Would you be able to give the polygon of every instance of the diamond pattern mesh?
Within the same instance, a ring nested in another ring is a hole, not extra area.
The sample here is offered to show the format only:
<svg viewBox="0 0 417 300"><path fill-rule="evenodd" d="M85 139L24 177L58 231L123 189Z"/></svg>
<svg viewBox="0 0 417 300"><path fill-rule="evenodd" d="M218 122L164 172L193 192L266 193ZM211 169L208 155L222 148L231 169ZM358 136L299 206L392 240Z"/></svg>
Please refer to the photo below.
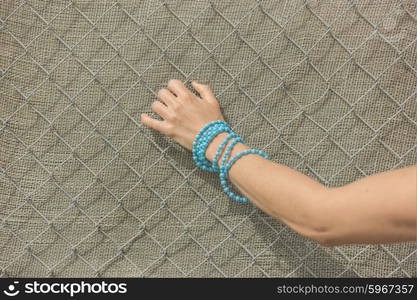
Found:
<svg viewBox="0 0 417 300"><path fill-rule="evenodd" d="M327 277L416 277L416 243L352 246L324 248L304 238L249 204L234 203L224 195L215 175L199 170L193 163L190 153L160 134L141 125L139 119L140 112L148 112L158 90L171 78L202 81L213 87L227 121L252 147L263 149L273 160L296 169L329 186L341 185L374 173L416 164L416 85L417 81L416 22L416 1L367 0L217 1L176 1L4 0L0 7L0 185L0 270L2 276L123 277L266 277L274 276Z"/></svg>

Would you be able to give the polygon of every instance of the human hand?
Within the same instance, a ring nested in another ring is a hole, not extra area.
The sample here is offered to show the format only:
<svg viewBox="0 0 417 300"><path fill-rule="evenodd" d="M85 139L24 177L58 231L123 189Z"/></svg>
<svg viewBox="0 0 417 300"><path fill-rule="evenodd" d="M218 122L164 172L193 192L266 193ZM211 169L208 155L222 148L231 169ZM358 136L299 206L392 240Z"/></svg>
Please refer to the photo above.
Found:
<svg viewBox="0 0 417 300"><path fill-rule="evenodd" d="M181 81L172 79L168 83L167 87L158 91L157 95L160 101L156 100L151 106L152 111L162 117L163 121L157 120L144 113L141 114L141 122L146 126L154 129L170 137L188 150L192 150L192 144L197 133L203 126L209 122L217 120L224 120L219 104L211 90L208 86L193 81L191 84L195 90L199 93L200 97L193 94Z"/></svg>

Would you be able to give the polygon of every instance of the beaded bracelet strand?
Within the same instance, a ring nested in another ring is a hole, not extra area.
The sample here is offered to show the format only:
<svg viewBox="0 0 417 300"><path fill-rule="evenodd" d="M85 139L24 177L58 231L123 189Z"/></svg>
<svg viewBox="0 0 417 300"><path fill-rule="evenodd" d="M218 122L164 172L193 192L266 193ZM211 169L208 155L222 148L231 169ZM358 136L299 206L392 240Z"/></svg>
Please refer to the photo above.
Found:
<svg viewBox="0 0 417 300"><path fill-rule="evenodd" d="M237 154L231 158L227 164L220 167L220 181L223 188L223 189L228 196L229 197L239 202L247 202L250 200L245 197L234 194L227 185L227 174L229 170L235 161L244 155L251 154L257 154L265 158L265 159L269 159L268 155L263 152L262 150L256 149L249 149L242 151Z"/></svg>
<svg viewBox="0 0 417 300"><path fill-rule="evenodd" d="M198 133L193 142L192 149L193 159L197 165L199 167L204 170L218 172L220 177L220 181L224 191L229 197L239 202L248 202L249 200L245 197L239 196L233 193L227 185L227 174L233 163L242 156L248 154L257 154L267 159L269 158L263 151L256 149L248 149L236 154L227 163L227 160L235 144L239 142L244 142L244 140L234 133L227 123L225 121L218 120L207 123ZM206 150L212 139L222 132L227 132L228 134L219 145L217 148L212 163L206 157ZM233 140L227 147L221 160L220 167L217 165L220 154L227 143L231 139Z"/></svg>
<svg viewBox="0 0 417 300"><path fill-rule="evenodd" d="M222 132L227 132L231 133L232 131L227 123L223 121L218 120L210 122L203 127L198 133L194 139L192 147L193 159L195 162L201 169L209 171L217 171L217 168L213 168L212 163L206 159L205 155L206 149L208 145L215 136Z"/></svg>
<svg viewBox="0 0 417 300"><path fill-rule="evenodd" d="M218 171L217 168L212 167L212 163L208 160L206 158L206 150L211 141L219 134L223 132L231 132L230 129L223 127L213 127L209 129L208 129L207 133L203 136L202 140L204 140L199 144L199 148L197 151L197 156L199 159L200 165L202 169L215 172Z"/></svg>
<svg viewBox="0 0 417 300"><path fill-rule="evenodd" d="M233 148L238 142L242 142L243 144L244 140L240 137L238 137L233 139L227 147L223 156L221 160L219 173L220 183L226 195L235 200L238 201L236 197L234 195L232 196L228 195L230 194L227 189L226 174L225 175L226 170L225 167L227 164L227 160L230 155Z"/></svg>
<svg viewBox="0 0 417 300"><path fill-rule="evenodd" d="M193 143L192 148L193 158L197 158L197 148L199 148L199 143L201 138L210 127L216 126L222 124L223 122L219 120L218 120L207 123L203 128L201 128L195 137Z"/></svg>
<svg viewBox="0 0 417 300"><path fill-rule="evenodd" d="M216 171L220 171L220 169L218 165L218 159L223 149L227 143L231 138L237 138L238 136L236 133L232 132L227 135L219 145L216 151L213 159L212 164L213 169L216 169Z"/></svg>
<svg viewBox="0 0 417 300"><path fill-rule="evenodd" d="M239 137L235 138L233 138L229 145L227 147L223 156L221 160L220 167L219 171L221 172L222 171L222 167L226 165L228 157L229 157L232 150L236 143L237 144L239 142L243 143L244 142L243 138Z"/></svg>
<svg viewBox="0 0 417 300"><path fill-rule="evenodd" d="M193 154L196 159L202 163L207 163L205 158L205 154L203 152L210 139L218 132L225 131L231 131L228 125L224 122L219 121L215 121L210 123L201 129L197 135L193 143Z"/></svg>

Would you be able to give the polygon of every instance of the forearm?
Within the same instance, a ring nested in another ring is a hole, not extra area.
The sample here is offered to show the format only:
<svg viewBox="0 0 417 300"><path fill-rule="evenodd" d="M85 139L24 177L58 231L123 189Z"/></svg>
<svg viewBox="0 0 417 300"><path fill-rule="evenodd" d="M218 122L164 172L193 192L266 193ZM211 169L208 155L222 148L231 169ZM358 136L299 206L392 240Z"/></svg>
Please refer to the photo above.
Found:
<svg viewBox="0 0 417 300"><path fill-rule="evenodd" d="M320 216L320 209L326 205L327 188L301 173L279 164L255 154L250 154L242 157L235 162L228 173L228 177L244 196L251 200L257 206L270 215L282 221L289 226L303 235L316 239L325 239L324 235L327 229L325 228ZM222 132L212 141L207 149L206 156L212 162L217 147L227 134ZM250 148L246 145L238 142L233 149L229 159L237 153Z"/></svg>
<svg viewBox="0 0 417 300"><path fill-rule="evenodd" d="M341 187L328 188L301 173L280 164L267 160L256 154L250 154L242 157L236 161L228 173L229 179L240 191L244 195L265 212L280 220L299 233L327 246L357 243L377 243L394 242L415 240L416 230L416 168L412 167L381 173L366 177ZM227 133L222 133L211 142L206 153L207 159L212 160L218 145ZM229 158L249 147L239 142L234 148Z"/></svg>

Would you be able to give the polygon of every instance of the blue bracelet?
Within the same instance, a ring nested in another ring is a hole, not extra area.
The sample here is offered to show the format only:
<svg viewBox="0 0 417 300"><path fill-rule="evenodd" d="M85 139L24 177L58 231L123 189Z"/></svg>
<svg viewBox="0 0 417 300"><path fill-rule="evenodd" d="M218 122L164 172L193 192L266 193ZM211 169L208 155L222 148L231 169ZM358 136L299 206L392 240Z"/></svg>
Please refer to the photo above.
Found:
<svg viewBox="0 0 417 300"><path fill-rule="evenodd" d="M223 126L225 125L220 121L214 121L207 124L199 131L194 140L192 149L193 151L193 158L198 166L203 165L208 165L208 164L205 160L205 158L201 156L201 153L204 148L203 143L208 139L207 136L209 134L214 130L212 129Z"/></svg>
<svg viewBox="0 0 417 300"><path fill-rule="evenodd" d="M220 172L219 176L220 178L220 182L222 186L224 191L227 195L227 196L236 201L241 202L248 202L249 200L245 197L239 196L233 193L227 185L227 174L229 170L235 161L244 155L249 154L257 154L267 159L269 159L267 155L263 151L256 149L248 149L243 151L242 151L237 154L231 158L229 162L227 164L223 163L220 167ZM225 153L225 157L226 155L228 156L231 151L231 150L234 145L235 144L240 141L239 139L235 139L231 144L233 143L233 146L232 146L227 149L229 153ZM224 162L224 160L221 161Z"/></svg>
<svg viewBox="0 0 417 300"><path fill-rule="evenodd" d="M243 138L239 137L236 138L235 137L227 147L221 161L220 168L220 173L222 169L222 166L225 166L227 162L227 158L228 158L235 144L239 142L243 143L244 142Z"/></svg>
<svg viewBox="0 0 417 300"><path fill-rule="evenodd" d="M217 149L213 159L212 164L213 169L216 169L216 171L220 171L220 169L218 165L218 159L221 153L221 152L228 141L232 138L237 138L238 136L236 133L232 132L227 135L219 145Z"/></svg>
<svg viewBox="0 0 417 300"><path fill-rule="evenodd" d="M217 171L216 168L212 168L212 163L208 160L206 158L206 150L208 146L214 137L223 132L231 132L231 129L228 127L223 125L216 125L218 126L213 126L211 127L200 137L196 152L197 152L197 157L196 161L198 162L198 166L204 170L211 171Z"/></svg>
<svg viewBox="0 0 417 300"><path fill-rule="evenodd" d="M232 132L228 124L224 121L217 120L208 123L199 131L194 140L192 147L193 159L197 165L199 167L204 170L211 171L218 171L217 168L213 168L212 163L205 158L206 149L209 144L213 138L222 132Z"/></svg>
<svg viewBox="0 0 417 300"><path fill-rule="evenodd" d="M244 155L249 154L257 154L267 159L269 159L267 155L262 151L257 149L248 149L236 154L228 162L227 160L235 144L239 142L244 142L244 140L231 130L228 124L224 121L217 120L208 123L198 132L193 142L192 149L193 160L194 160L198 167L204 170L216 172L219 172L220 181L224 191L227 195L229 197L239 202L246 202L250 201L246 197L238 196L231 191L227 184L227 176L229 170L235 161ZM227 132L228 134L219 145L217 148L212 163L206 157L206 150L212 139L222 132ZM231 142L227 147L221 161L220 166L218 166L218 159L224 147L231 138Z"/></svg>

